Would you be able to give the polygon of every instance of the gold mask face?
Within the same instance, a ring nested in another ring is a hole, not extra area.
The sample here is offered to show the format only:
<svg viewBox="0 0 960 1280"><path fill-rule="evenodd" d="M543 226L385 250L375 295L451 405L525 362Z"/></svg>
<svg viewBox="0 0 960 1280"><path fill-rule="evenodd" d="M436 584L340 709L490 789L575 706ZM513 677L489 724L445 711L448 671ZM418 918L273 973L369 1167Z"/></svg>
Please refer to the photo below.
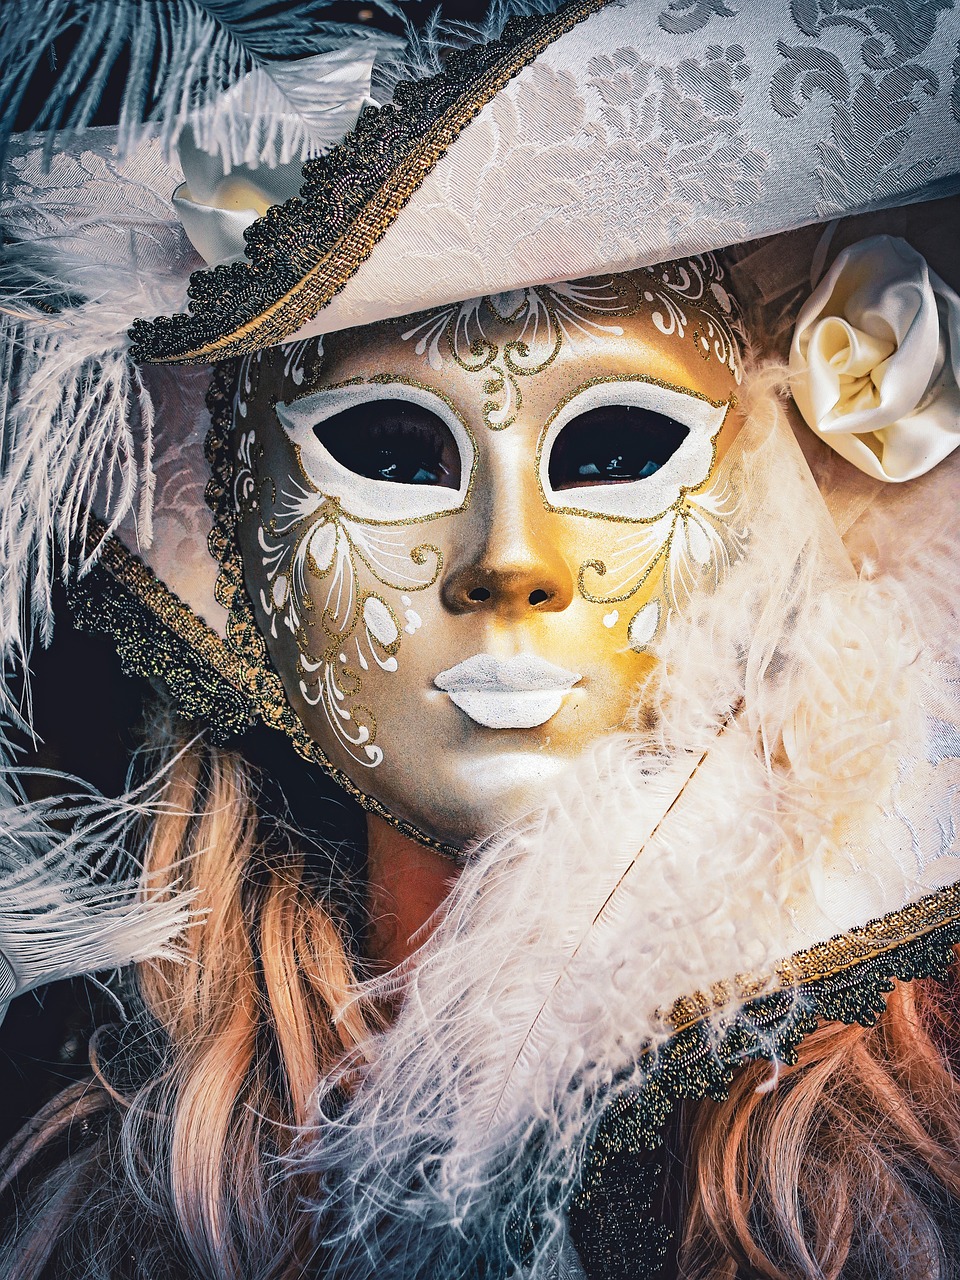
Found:
<svg viewBox="0 0 960 1280"><path fill-rule="evenodd" d="M736 430L740 354L720 270L710 256L618 277L516 291L327 337L317 368L304 368L317 342L269 352L242 371L235 420L237 524L247 586L273 662L297 715L333 765L390 812L437 840L461 848L532 808L547 795L568 762L625 721L637 685L655 662L657 635L692 591L711 586L737 550L736 495L716 472Z"/></svg>

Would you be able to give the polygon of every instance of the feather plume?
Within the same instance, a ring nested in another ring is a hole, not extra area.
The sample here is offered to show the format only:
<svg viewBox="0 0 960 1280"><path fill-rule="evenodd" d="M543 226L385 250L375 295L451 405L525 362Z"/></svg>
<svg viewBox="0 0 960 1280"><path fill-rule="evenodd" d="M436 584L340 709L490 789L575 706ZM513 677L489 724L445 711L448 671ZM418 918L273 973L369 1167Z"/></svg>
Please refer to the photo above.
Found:
<svg viewBox="0 0 960 1280"><path fill-rule="evenodd" d="M96 559L101 541L89 532L92 509L111 531L130 516L141 544L149 547L151 534L153 405L146 383L129 358L127 331L136 316L185 305L189 273L199 262L167 201L178 177L163 161L157 140L149 137L121 169L116 165L115 130L89 133L76 148L59 153L54 171L44 173L39 140L20 140L11 157L12 182L2 202L2 229L7 242L0 274L0 362L7 374L0 442L0 657L3 667L27 657L35 626L47 644L53 624L50 594L54 573L82 572Z"/></svg>
<svg viewBox="0 0 960 1280"><path fill-rule="evenodd" d="M402 976L406 1000L395 1025L366 1048L365 1063L347 1063L363 1080L344 1112L326 1113L322 1094L315 1129L304 1134L300 1160L323 1175L325 1192L315 1210L326 1275L347 1280L490 1274L550 1275L585 1144L611 1098L645 1083L671 1030L660 1013L678 998L744 971L767 974L804 939L826 938L874 913L886 885L891 908L924 891L918 869L944 855L940 832L924 815L951 787L906 791L935 740L927 710L935 704L957 724L956 672L925 659L895 582L853 574L770 390L771 376L753 376L751 419L725 463L749 506L747 550L717 591L697 593L661 639L658 672L639 693L635 729L600 743L569 772L544 810L477 849L431 937ZM855 870L859 902L829 891ZM732 999L709 1024L718 1038L738 1004ZM960 571L950 556L936 562L956 590ZM788 1019L803 1011L799 994Z"/></svg>
<svg viewBox="0 0 960 1280"><path fill-rule="evenodd" d="M138 146L145 124L154 124L168 158L184 128L190 127L201 149L221 157L225 169L262 160L274 164L319 154L330 145L327 101L322 81L301 78L294 61L337 51L374 62L371 90L376 101L388 101L399 81L414 81L441 73L449 52L498 39L510 19L556 12L563 0L494 0L478 22L445 19L439 7L422 23L408 17L402 0L375 0L376 6L403 29L400 37L389 36L369 25L323 21L331 0L303 0L280 7L272 0L59 0L38 7L29 0L10 0L0 15L0 159L18 117L23 114L28 87L57 40L83 28L30 127L46 131L47 160L77 132L90 124L113 68L125 57L129 63L120 108L120 155Z"/></svg>
<svg viewBox="0 0 960 1280"><path fill-rule="evenodd" d="M445 18L441 5L434 9L424 23L417 25L407 17L405 28L405 41L382 60L378 67L374 84L381 96L388 97L398 81L416 81L441 73L449 53L476 45L492 43L501 37L508 22L515 18L523 18L555 13L565 0L492 0L476 21Z"/></svg>
<svg viewBox="0 0 960 1280"><path fill-rule="evenodd" d="M190 920L189 895L154 895L128 863L124 871L127 847L133 830L164 807L164 774L156 775L117 798L107 798L76 778L40 770L31 772L70 790L48 799L28 800L23 787L25 773L12 764L10 747L3 741L0 745L0 979L0 1020L10 999L46 982L118 968L153 958L176 959L175 937Z"/></svg>
<svg viewBox="0 0 960 1280"><path fill-rule="evenodd" d="M240 163L242 158L226 150L233 133L221 112L217 130L203 127L204 110L251 71L259 72L258 125L283 121L296 133L296 143L308 155L311 151L311 110L302 97L287 92L282 61L317 55L351 42L374 48L384 38L368 27L323 21L330 0L305 0L280 7L272 0L54 0L39 6L29 0L9 0L0 17L0 139L10 139L33 76L52 53L55 40L81 30L63 67L56 76L31 127L47 131L47 160L93 119L109 76L123 56L129 61L120 109L119 130L121 154L139 143L145 122L156 122L166 154L170 154L182 129L191 123L206 150L223 149L224 164ZM375 0L383 12L399 16L393 0ZM235 104L245 113L250 108L249 96Z"/></svg>
<svg viewBox="0 0 960 1280"><path fill-rule="evenodd" d="M6 662L27 657L34 624L47 644L52 631L51 585L55 571L66 577L78 552L80 574L96 559L101 539L90 537L90 513L95 507L111 533L131 512L137 512L140 535L148 545L150 536L152 401L138 370L129 359L126 331L134 317L180 301L184 282L149 287L128 270L98 266L99 282L85 302L52 315L32 306L27 288L7 300L7 314L0 314L0 359L13 374L0 445L3 468L0 486L0 649ZM62 279L48 283L47 297L63 285Z"/></svg>

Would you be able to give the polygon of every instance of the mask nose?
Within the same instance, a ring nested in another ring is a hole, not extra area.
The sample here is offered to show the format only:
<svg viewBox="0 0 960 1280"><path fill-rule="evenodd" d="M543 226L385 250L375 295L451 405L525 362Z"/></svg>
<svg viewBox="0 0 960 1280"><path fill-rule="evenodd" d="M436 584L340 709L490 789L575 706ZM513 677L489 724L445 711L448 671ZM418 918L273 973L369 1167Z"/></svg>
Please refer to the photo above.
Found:
<svg viewBox="0 0 960 1280"><path fill-rule="evenodd" d="M509 618L520 619L534 612L557 612L566 609L573 599L574 583L570 567L551 535L548 514L539 502L536 492L526 492L515 481L501 487L499 493L490 494L484 510L475 517L482 527L477 530L476 544L446 576L441 591L445 606L455 613L490 611Z"/></svg>
<svg viewBox="0 0 960 1280"><path fill-rule="evenodd" d="M568 569L541 562L535 565L505 564L493 565L480 564L468 566L450 575L444 586L443 594L444 602L453 612L462 613L487 609L518 619L530 611L554 612L566 609L572 600L572 580Z"/></svg>

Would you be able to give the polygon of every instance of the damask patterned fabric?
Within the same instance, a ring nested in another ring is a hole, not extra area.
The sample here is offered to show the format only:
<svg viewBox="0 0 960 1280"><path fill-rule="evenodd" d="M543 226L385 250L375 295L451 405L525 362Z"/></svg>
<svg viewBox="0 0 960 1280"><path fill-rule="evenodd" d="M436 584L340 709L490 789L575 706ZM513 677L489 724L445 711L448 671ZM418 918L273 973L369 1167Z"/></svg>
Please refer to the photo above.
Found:
<svg viewBox="0 0 960 1280"><path fill-rule="evenodd" d="M554 42L474 119L435 168L345 289L300 335L327 331L478 294L605 271L622 271L849 214L952 193L960 189L960 16L951 0L861 0L793 0L789 6L761 0L678 0L659 6L634 0L603 8Z"/></svg>

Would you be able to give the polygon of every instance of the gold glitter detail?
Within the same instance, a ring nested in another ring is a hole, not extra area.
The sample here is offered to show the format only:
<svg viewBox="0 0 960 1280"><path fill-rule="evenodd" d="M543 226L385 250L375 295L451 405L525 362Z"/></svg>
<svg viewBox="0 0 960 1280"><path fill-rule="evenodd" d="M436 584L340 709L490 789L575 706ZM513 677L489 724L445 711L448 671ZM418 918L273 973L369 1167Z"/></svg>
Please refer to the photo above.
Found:
<svg viewBox="0 0 960 1280"><path fill-rule="evenodd" d="M481 403L481 416L488 429L499 432L513 425L524 402L519 378L536 376L550 368L558 357L568 336L566 326L570 322L582 325L582 316L630 317L645 309L646 303L637 299L635 291L624 291L616 277L608 277L602 287L614 287L619 298L625 299L634 292L634 303L612 308L597 305L586 296L567 297L548 286L533 286L519 290L522 299L508 316L501 314L494 304L495 295L472 299L456 304L441 306L382 323L407 329L400 339L406 341L427 329L429 334L420 340L432 348L444 341L448 357L468 374L488 373L482 389L487 396L500 396L502 404L491 398ZM480 316L485 310L496 325L508 327L531 315L531 296L543 311L553 335L550 349L544 357L527 366L517 362L530 358L530 346L523 336L505 342L502 351L502 368L496 363L501 357L501 348L483 332ZM480 333L469 343L470 354L480 363L470 364L461 353L461 327L468 328L470 319L476 323ZM503 394L509 383L514 413L504 421L494 421L494 415L504 412L511 399ZM567 312L556 301L561 296ZM591 319L590 323L603 327Z"/></svg>
<svg viewBox="0 0 960 1280"><path fill-rule="evenodd" d="M221 678L239 690L243 688L243 678L240 664L217 633L210 627L178 596L171 591L140 558L133 553L115 536L106 537L106 528L97 518L90 517L89 526L93 542L103 541L97 563L107 570L143 605L194 652Z"/></svg>
<svg viewBox="0 0 960 1280"><path fill-rule="evenodd" d="M313 521L296 539L285 569L289 591L293 592L291 566L296 562L303 544L309 540L320 523L333 525L347 543L352 579L359 582L357 562L362 563L376 581L389 590L415 593L435 585L442 571L443 557L441 549L431 544L420 544L410 549L408 556L413 565L424 566L432 553L436 564L428 581L406 584L401 588L386 579L357 544L348 526L352 519L336 498L320 494L321 501L317 510L300 522ZM386 645L378 640L378 645L392 657L399 651L402 625L390 605L374 592L358 590L351 616L339 631L328 627L329 604L320 610L321 624L328 637L327 646L318 658L314 655L304 615L316 612L315 602L307 596L294 602L298 623L290 629L298 644L301 655L312 661L335 666L338 672L354 681L354 687L343 691L352 698L360 694L363 678L349 666L335 663L335 655L353 639L363 617L366 601L370 598L378 599L388 611L399 637ZM326 569L321 569L309 549L305 554L309 570L321 582L338 568L335 550ZM272 521L260 526L285 545L289 535L278 533ZM370 744L375 742L376 731L373 723ZM369 709L358 704L354 710L365 710L372 717ZM279 575L275 573L267 576L273 581Z"/></svg>
<svg viewBox="0 0 960 1280"><path fill-rule="evenodd" d="M738 975L733 981L720 982L675 1002L663 1019L673 1032L680 1032L738 1003L823 981L863 964L891 955L906 944L922 940L934 930L960 923L960 884L954 884L938 890L898 910L799 952L777 964L773 973L765 977L748 974Z"/></svg>
<svg viewBox="0 0 960 1280"><path fill-rule="evenodd" d="M264 638L257 625L253 606L245 586L242 563L236 540L236 515L232 502L232 462L231 439L233 420L231 390L235 376L234 362L218 362L207 401L212 423L207 439L207 455L213 471L206 498L214 513L214 527L210 536L210 550L221 566L216 585L216 598L228 611L226 646L239 663L245 686L264 723L286 734L301 757L319 766L365 810L376 815L402 834L462 866L464 859L460 850L428 835L411 823L392 814L380 802L363 791L327 758L317 742L308 734L286 696L282 681L271 665Z"/></svg>
<svg viewBox="0 0 960 1280"><path fill-rule="evenodd" d="M77 628L112 637L125 674L152 680L159 679L165 683L181 714L204 723L217 743L248 729L256 720L256 709L246 691L239 668L220 637L158 579L147 566L115 537L106 537L105 527L91 516L88 533L93 535L90 545L99 545L99 555L92 568L72 581L67 594Z"/></svg>
<svg viewBox="0 0 960 1280"><path fill-rule="evenodd" d="M542 503L548 511L582 516L614 523L639 524L654 524L686 496L697 493L710 481L716 464L718 439L732 411L737 407L738 401L735 395L728 400L714 400L702 393L652 376L639 374L631 375L599 376L584 382L573 389L559 402L544 424L538 442L535 459L537 484ZM654 515L647 517L630 517L619 515L606 515L595 511L553 504L548 499L544 491L541 476L543 447L550 427L565 407L580 394L594 386L621 383L642 383L673 391L702 401L717 409L725 407L727 411L711 439L712 453L707 475L696 486L682 486L679 498Z"/></svg>
<svg viewBox="0 0 960 1280"><path fill-rule="evenodd" d="M376 374L368 379L357 377L330 384L322 384L311 388L300 400L324 391L331 391L351 386L400 384L410 386L435 396L445 404L463 428L471 443L472 449L471 469L462 502L456 507L413 517L389 519L378 519L354 515L337 500L331 499L315 486L303 463L301 446L291 440L301 478L315 492L331 501L337 502L345 517L358 524L373 527L386 527L407 526L435 521L445 516L461 513L468 507L472 495L478 463L479 451L476 437L450 398L435 388L412 378L397 374ZM424 545L411 551L411 556L422 550L432 550L441 556L440 549ZM288 434L278 418L279 429L289 438ZM392 585L384 582L371 567L371 572L386 586ZM424 585L431 586L436 580L436 575L431 582ZM288 401L292 405L298 401ZM412 590L422 590L422 586Z"/></svg>
<svg viewBox="0 0 960 1280"><path fill-rule="evenodd" d="M690 323L684 311L682 324L677 323L675 313L679 311L678 299L700 312L709 327L713 327L716 332L704 334L697 324L692 328L689 337L699 356L708 363L717 352L718 338L728 356L720 361L731 368L730 359L735 354L738 366L742 357L740 342L744 337L737 310L725 315L711 289L706 288L697 296L693 296L685 289L683 279L671 279L669 272L687 264L694 266L694 274L703 282L701 264L715 255L707 253L669 261L659 265L639 269L650 279L654 298L645 300L651 305L653 301L660 301L675 318L674 326L664 336L684 337L683 329Z"/></svg>

